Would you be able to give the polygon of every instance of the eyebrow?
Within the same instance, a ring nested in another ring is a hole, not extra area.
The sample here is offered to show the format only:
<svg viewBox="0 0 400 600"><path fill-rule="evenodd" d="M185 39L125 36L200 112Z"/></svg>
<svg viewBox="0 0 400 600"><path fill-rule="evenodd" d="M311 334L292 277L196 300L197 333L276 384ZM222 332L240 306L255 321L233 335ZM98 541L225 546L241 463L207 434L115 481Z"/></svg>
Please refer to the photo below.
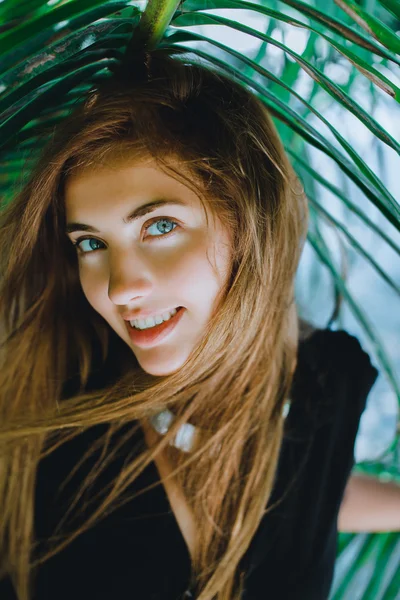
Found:
<svg viewBox="0 0 400 600"><path fill-rule="evenodd" d="M162 206L169 205L176 205L187 206L187 203L178 199L157 199L138 207L123 219L124 223L128 224L138 219ZM83 223L73 222L67 223L66 230L65 228L66 233L72 233L76 231L86 231L99 233L99 230L92 226Z"/></svg>

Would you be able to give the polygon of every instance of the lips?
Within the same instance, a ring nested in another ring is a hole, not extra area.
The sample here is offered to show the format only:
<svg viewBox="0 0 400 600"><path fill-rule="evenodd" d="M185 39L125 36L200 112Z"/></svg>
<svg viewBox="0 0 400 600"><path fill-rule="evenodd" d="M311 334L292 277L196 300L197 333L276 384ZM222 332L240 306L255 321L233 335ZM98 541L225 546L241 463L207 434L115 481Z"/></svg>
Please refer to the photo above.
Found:
<svg viewBox="0 0 400 600"><path fill-rule="evenodd" d="M179 307L175 315L168 320L160 324L150 328L142 330L137 329L131 326L129 322L126 322L126 326L130 337L133 343L138 346L144 348L150 347L159 343L167 337L177 325L181 319L185 311L184 307Z"/></svg>

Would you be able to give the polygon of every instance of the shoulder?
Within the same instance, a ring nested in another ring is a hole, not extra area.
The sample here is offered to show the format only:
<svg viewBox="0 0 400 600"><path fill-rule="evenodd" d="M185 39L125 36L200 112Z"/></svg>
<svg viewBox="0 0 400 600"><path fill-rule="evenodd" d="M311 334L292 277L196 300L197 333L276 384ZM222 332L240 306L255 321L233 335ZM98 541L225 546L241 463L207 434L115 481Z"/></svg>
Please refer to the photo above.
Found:
<svg viewBox="0 0 400 600"><path fill-rule="evenodd" d="M296 408L296 418L304 417L308 423L311 416L315 424L338 418L346 418L358 420L366 405L367 397L379 374L378 369L372 364L371 357L356 336L344 330L333 330L326 328L314 328L308 330L308 334L299 339L297 367L294 376L291 397Z"/></svg>
<svg viewBox="0 0 400 600"><path fill-rule="evenodd" d="M348 373L357 373L364 371L366 375L370 374L375 380L379 372L377 368L372 364L371 357L359 340L357 336L343 329L335 330L327 328L317 328L304 321L299 321L299 352L304 351L313 366L318 369L340 370L343 374Z"/></svg>

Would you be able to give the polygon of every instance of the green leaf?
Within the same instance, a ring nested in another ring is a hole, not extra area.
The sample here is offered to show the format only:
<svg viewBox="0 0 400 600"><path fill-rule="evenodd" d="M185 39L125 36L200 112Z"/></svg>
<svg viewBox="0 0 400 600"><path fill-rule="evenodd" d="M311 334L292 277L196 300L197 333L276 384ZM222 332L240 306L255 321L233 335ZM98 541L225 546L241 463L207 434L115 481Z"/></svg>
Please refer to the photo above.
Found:
<svg viewBox="0 0 400 600"><path fill-rule="evenodd" d="M397 102L400 102L400 88L395 85L392 81L387 78L355 53L346 48L341 44L330 39L329 38L329 43L340 53L350 60L355 67L364 75L389 95L395 98ZM326 39L328 37L322 36Z"/></svg>
<svg viewBox="0 0 400 600"><path fill-rule="evenodd" d="M310 173L314 181L319 183L337 197L349 210L355 214L372 230L400 256L400 248L386 232L382 229L372 220L355 204L349 200L349 197L345 194L336 186L330 182L318 172L312 168L309 162L304 161L300 156L292 151L289 147L285 147L286 152L292 157L295 168L297 163L300 165L302 169Z"/></svg>
<svg viewBox="0 0 400 600"><path fill-rule="evenodd" d="M212 2L207 2L207 8L210 3L221 8L253 10L275 19L297 27L304 28L313 32L324 38L328 43L349 60L361 73L386 92L400 102L400 89L390 80L370 65L357 54L333 39L322 31L291 17L284 14L259 5L239 0L216 0ZM181 15L188 14L186 11L191 11L196 12L202 9L202 3L198 6L197 0L187 0L184 4L185 12L184 10L177 12L176 19ZM333 20L332 30L341 35L351 32L355 33L344 25L340 26L340 22ZM321 17L318 13L318 21L322 22L329 27L329 19L325 16ZM365 48L364 38L360 39L358 35L352 36L353 41L358 41ZM314 8L309 15L315 18ZM391 59L399 64L395 56ZM368 50L375 51L376 49L371 50L370 44L368 44ZM300 10L303 3L300 2ZM293 5L298 4L293 1ZM272 34L267 34L269 38Z"/></svg>
<svg viewBox="0 0 400 600"><path fill-rule="evenodd" d="M335 566L335 576L329 600L353 600L355 589L363 600L395 600L399 588L400 580L398 565L398 559L400 547L400 540L397 532L369 533L356 534L339 532L338 541L339 550ZM343 550L339 549L344 546Z"/></svg>
<svg viewBox="0 0 400 600"><path fill-rule="evenodd" d="M31 93L47 82L61 77L64 71L69 69L69 65L74 65L71 61L75 60L78 68L85 54L101 48L115 48L127 43L127 35L130 36L133 24L138 22L138 17L129 20L111 19L104 19L100 25L100 31L98 27L71 33L61 40L53 44L42 53L36 56L34 62L28 58L4 73L0 80L0 87L5 90L0 96L0 112L4 120L12 105L24 98L27 99ZM124 35L113 35L116 31L127 31Z"/></svg>
<svg viewBox="0 0 400 600"><path fill-rule="evenodd" d="M400 38L387 27L383 22L364 11L361 7L350 0L334 0L336 4L342 8L347 14L353 18L355 22L389 49L398 54L400 53Z"/></svg>
<svg viewBox="0 0 400 600"><path fill-rule="evenodd" d="M323 122L328 127L339 142L363 173L371 182L378 189L388 198L396 211L398 206L396 200L391 196L389 197L387 189L351 146L327 120L298 94L295 91L280 80L268 70L248 59L225 45L200 35L189 32L189 35L197 39L207 41L229 53L262 75L267 77L293 95ZM272 99L279 101L281 107L289 109L288 105L282 103L277 96L268 91L264 90L264 94L266 94ZM315 128L311 128L306 121L302 121L311 133L322 141L325 141L316 130ZM178 41L188 41L181 37L177 38L178 33L174 33L168 39ZM337 156L335 148L328 143L329 148L332 152L331 156Z"/></svg>
<svg viewBox="0 0 400 600"><path fill-rule="evenodd" d="M399 20L400 20L400 5L398 0L378 0L380 4L386 8L389 11Z"/></svg>
<svg viewBox="0 0 400 600"><path fill-rule="evenodd" d="M181 42L194 40L198 39L208 41L212 44L223 48L247 64L251 64L250 60L235 51L201 35L190 32L173 32L167 39L170 43L177 43L191 52L203 57L219 66L224 70L232 73L237 78L258 91L261 98L275 116L287 124L309 142L335 160L346 173L388 218L394 226L400 229L400 209L398 204L375 175L370 176L375 179L377 186L382 194L373 190L365 174L357 172L351 163L345 159L332 144L287 105L282 103L277 97L272 95L267 89L254 81L244 76L241 71L218 59L197 49L182 46ZM256 66L257 70L261 72L262 67Z"/></svg>
<svg viewBox="0 0 400 600"><path fill-rule="evenodd" d="M64 76L63 79L51 83L41 94L25 104L24 107L19 110L1 124L0 129L0 148L6 149L15 143L15 131L19 130L30 121L45 107L51 106L62 101L64 95L77 83L88 78L91 74L96 72L111 64L115 64L115 60L106 58L94 64L90 64L84 67Z"/></svg>
<svg viewBox="0 0 400 600"><path fill-rule="evenodd" d="M364 249L354 237L346 228L346 227L330 214L321 204L316 201L314 196L307 190L307 197L317 211L319 213L330 223L335 225L336 229L341 231L343 233L357 253L363 257L373 268L378 274L389 286L394 292L400 296L400 288L379 265L371 255L371 254L365 251Z"/></svg>
<svg viewBox="0 0 400 600"><path fill-rule="evenodd" d="M38 61L48 61L54 58L48 51L48 47L55 43L60 43L61 36L67 39L67 35L85 27L84 34L88 40L93 35L106 34L109 24L100 23L90 24L113 13L126 5L123 1L103 3L97 0L99 6L86 10L82 10L85 4L79 0L80 11L77 11L77 1L72 2L75 8L75 14L58 26L56 21L52 27L42 28L40 19L35 19L31 22L23 23L12 29L5 34L0 34L0 47L1 51L0 62L0 73L4 73L13 66L18 66L24 60L30 58L33 69Z"/></svg>
<svg viewBox="0 0 400 600"><path fill-rule="evenodd" d="M67 2L53 7L46 5L30 19L24 21L19 25L8 32L0 35L0 46L2 54L6 54L20 44L25 44L27 40L39 32L47 29L54 28L53 31L58 31L68 28L70 20L78 15L83 15L95 7L99 7L103 14L109 14L125 7L127 3L118 1L116 2L111 1L106 3L101 0L71 0Z"/></svg>
<svg viewBox="0 0 400 600"><path fill-rule="evenodd" d="M285 4L294 8L307 17L320 24L326 29L342 36L345 40L353 42L359 46L389 60L400 65L400 61L396 55L389 52L361 33L349 27L343 22L321 11L314 7L299 0L280 0ZM273 11L260 4L239 0L185 0L182 5L182 12L177 11L177 16L188 11L194 11L226 8L233 9L238 8L250 10L282 20L288 19L295 20L281 12ZM307 27L322 34L323 31L314 29L303 22L303 27Z"/></svg>
<svg viewBox="0 0 400 600"><path fill-rule="evenodd" d="M370 131L400 155L400 146L396 140L385 130L361 107L346 93L321 71L292 50L275 39L230 19L228 19L218 16L199 13L186 13L173 20L173 25L178 27L182 26L193 25L213 24L226 25L233 29L243 32L267 42L279 48L290 55L310 77L317 81L322 88L348 110L354 114Z"/></svg>

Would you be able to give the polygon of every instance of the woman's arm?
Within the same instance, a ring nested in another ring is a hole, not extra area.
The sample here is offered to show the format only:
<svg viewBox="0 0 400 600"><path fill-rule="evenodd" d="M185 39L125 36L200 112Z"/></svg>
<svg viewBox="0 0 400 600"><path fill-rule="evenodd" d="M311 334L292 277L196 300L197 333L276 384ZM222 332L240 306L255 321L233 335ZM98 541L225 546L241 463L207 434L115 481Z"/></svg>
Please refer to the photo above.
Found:
<svg viewBox="0 0 400 600"><path fill-rule="evenodd" d="M382 482L376 478L359 474L353 474L349 478L338 516L338 531L343 532L381 532L400 531L400 485L392 482Z"/></svg>

